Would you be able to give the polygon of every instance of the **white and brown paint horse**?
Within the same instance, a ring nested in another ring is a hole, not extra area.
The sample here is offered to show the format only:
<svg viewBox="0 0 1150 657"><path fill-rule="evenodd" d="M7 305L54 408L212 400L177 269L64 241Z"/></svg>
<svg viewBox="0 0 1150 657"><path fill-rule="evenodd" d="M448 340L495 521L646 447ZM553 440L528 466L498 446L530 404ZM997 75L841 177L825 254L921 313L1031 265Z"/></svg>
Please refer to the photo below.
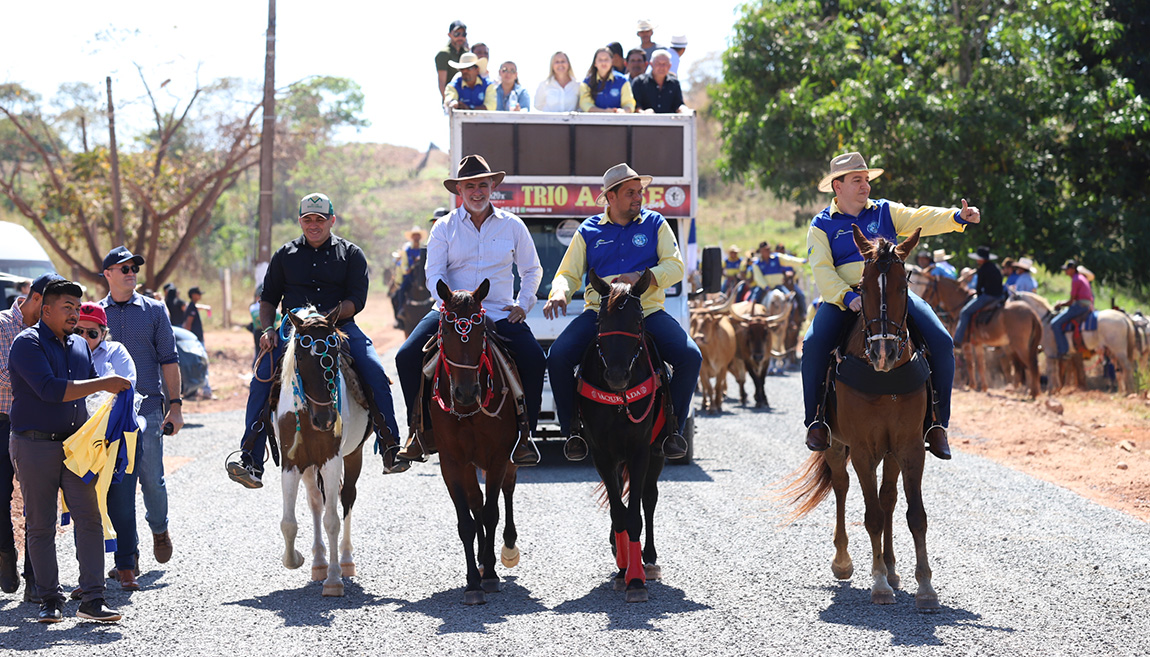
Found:
<svg viewBox="0 0 1150 657"><path fill-rule="evenodd" d="M362 469L362 448L371 428L366 400L357 376L340 353L347 336L335 327L339 308L325 316L310 308L288 314L291 327L281 366L280 392L275 402L273 426L283 450L281 479L283 496L283 515L280 526L286 544L282 560L288 569L300 568L305 558L295 547L298 526L295 511L299 483L303 481L312 513L314 526L311 575L313 581L324 579L322 596L343 596L345 591L342 576L356 575L350 535L351 523L350 513L356 497L356 482ZM337 506L340 502L342 506L343 538L339 545L341 518ZM325 551L323 532L327 533L328 547Z"/></svg>

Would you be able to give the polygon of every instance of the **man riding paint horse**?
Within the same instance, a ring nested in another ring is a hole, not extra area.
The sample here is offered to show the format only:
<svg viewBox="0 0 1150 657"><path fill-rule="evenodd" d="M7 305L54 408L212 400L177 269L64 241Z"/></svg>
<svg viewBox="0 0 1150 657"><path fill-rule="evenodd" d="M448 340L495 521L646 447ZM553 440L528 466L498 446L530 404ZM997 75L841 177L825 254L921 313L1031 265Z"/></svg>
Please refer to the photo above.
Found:
<svg viewBox="0 0 1150 657"><path fill-rule="evenodd" d="M533 240L523 221L515 215L493 206L490 201L491 194L506 175L501 171L493 172L485 160L477 155L468 155L460 162L457 177L444 180L444 187L462 199L462 205L436 221L431 230L427 248L426 277L428 290L435 290L441 280L453 290L474 290L487 278L491 288L482 305L486 315L495 322L496 331L513 353L516 366L524 387L524 399L530 428L534 432L541 405L545 355L524 318L534 305L543 272ZM433 307L418 324L396 354L396 362L410 423L414 417L415 404L419 403L424 345L438 332L441 312ZM405 461L422 461L434 446L421 443L426 439L412 424L408 440L398 457ZM528 466L538 464L540 454L528 438L517 442L511 460L515 465ZM513 297L513 265L518 267L521 283L518 298Z"/></svg>
<svg viewBox="0 0 1150 657"><path fill-rule="evenodd" d="M990 252L989 247L980 246L975 253L968 255L979 263L976 296L967 302L960 312L959 321L954 336L954 347L959 348L963 344L966 330L971 320L978 311L1002 299L1004 289L1002 273L992 261L998 257Z"/></svg>
<svg viewBox="0 0 1150 657"><path fill-rule="evenodd" d="M1090 283L1087 277L1079 271L1078 263L1074 260L1067 260L1062 270L1071 278L1070 298L1055 305L1056 310L1062 309L1051 321L1057 347L1056 359L1061 359L1067 356L1069 345L1065 334L1066 326L1071 320L1088 315L1094 309L1094 299Z"/></svg>
<svg viewBox="0 0 1150 657"><path fill-rule="evenodd" d="M564 314L572 295L583 286L586 272L591 269L606 282L618 280L634 285L648 268L656 278L642 297L646 331L652 338L661 356L674 369L668 389L679 427L662 442L663 453L671 459L686 455L687 445L682 436L702 362L700 350L674 318L664 310L665 290L683 280L684 265L673 230L661 214L642 208L643 191L653 178L641 176L624 163L610 168L603 177L603 190L596 199L598 205L607 205L606 212L583 221L570 243L554 279L544 315L548 320ZM585 293L585 311L566 327L550 348L548 356L548 370L561 429L568 438L563 451L569 460L581 460L587 456L587 443L572 431L576 405L576 384L574 372L589 344L596 338L600 295L589 286Z"/></svg>
<svg viewBox="0 0 1150 657"><path fill-rule="evenodd" d="M331 201L324 194L312 193L299 201L300 237L282 246L272 257L265 276L260 301L260 323L265 329L260 339L260 350L270 352L271 358L260 358L250 388L239 461L228 461L226 468L231 479L249 488L261 488L266 439L272 430L265 423L274 370L286 346L275 322L278 305L285 317L294 309L311 305L324 315L339 308L337 326L348 336L348 345L355 369L370 392L374 409L370 409L380 449L383 453L385 472L402 471L394 466L398 430L394 417L390 383L371 341L355 323L354 316L365 307L369 283L367 260L359 246L331 233L337 218Z"/></svg>
<svg viewBox="0 0 1150 657"><path fill-rule="evenodd" d="M963 200L961 209L923 206L915 210L885 199L870 200L870 182L884 172L881 168L868 168L860 152L850 152L831 159L830 172L819 181L818 191L834 193L835 197L829 206L814 217L808 232L808 257L814 278L824 301L819 308L804 339L802 367L807 447L813 451L826 450L830 443L830 432L819 412L820 394L825 382L831 351L836 345L845 326L854 321L862 306L861 295L855 290L861 278L864 262L853 237L851 225L857 225L868 239L883 237L892 241L921 227L923 236L955 231L963 232L967 225L980 222L980 211ZM946 436L954 371L953 343L949 334L927 303L910 291L908 314L914 321L930 352L931 378L938 401L937 423L931 426L925 437L932 453L938 458L949 459L950 454Z"/></svg>

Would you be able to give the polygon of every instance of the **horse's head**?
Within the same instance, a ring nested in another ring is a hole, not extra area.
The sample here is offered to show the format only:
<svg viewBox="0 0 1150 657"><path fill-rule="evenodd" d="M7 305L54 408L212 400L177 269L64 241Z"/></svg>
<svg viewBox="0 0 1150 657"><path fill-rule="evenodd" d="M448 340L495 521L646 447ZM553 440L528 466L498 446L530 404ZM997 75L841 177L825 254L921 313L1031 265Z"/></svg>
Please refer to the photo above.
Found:
<svg viewBox="0 0 1150 657"><path fill-rule="evenodd" d="M920 229L916 229L912 235L897 245L880 237L874 242L867 240L857 226L853 224L854 239L865 261L860 290L862 301L862 320L865 339L865 353L875 371L886 372L894 368L903 356L908 343L907 316L909 305L907 273L904 262L919 241Z"/></svg>
<svg viewBox="0 0 1150 657"><path fill-rule="evenodd" d="M339 360L341 343L347 337L335 327L339 316L338 306L325 316L310 308L300 316L291 311L287 315L294 328L294 348L295 370L298 374L297 384L302 388L300 392L306 400L311 424L316 430L329 431L334 429L339 412L337 405L340 364Z"/></svg>
<svg viewBox="0 0 1150 657"><path fill-rule="evenodd" d="M589 284L601 297L598 319L597 348L604 367L604 381L612 391L621 392L626 390L631 376L631 371L643 348L643 313L641 298L653 282L654 276L650 269L646 270L634 285L616 281L611 284L601 280L592 268L588 273Z"/></svg>
<svg viewBox="0 0 1150 657"><path fill-rule="evenodd" d="M438 283L437 292L443 301L438 337L441 357L446 362L451 397L460 406L468 406L480 403L480 377L486 345L485 326L485 312L481 303L490 290L489 280L484 279L474 291L459 290L453 292L441 279Z"/></svg>

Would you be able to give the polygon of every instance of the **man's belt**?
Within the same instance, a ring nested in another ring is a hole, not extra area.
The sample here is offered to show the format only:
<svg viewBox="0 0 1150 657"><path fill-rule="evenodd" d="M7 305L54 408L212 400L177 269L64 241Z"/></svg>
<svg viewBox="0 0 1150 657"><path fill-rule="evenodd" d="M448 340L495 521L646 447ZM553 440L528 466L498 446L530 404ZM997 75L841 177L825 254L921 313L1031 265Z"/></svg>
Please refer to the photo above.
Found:
<svg viewBox="0 0 1150 657"><path fill-rule="evenodd" d="M29 431L14 432L13 435L36 440L58 442L63 442L73 434L66 432L53 433L31 430Z"/></svg>

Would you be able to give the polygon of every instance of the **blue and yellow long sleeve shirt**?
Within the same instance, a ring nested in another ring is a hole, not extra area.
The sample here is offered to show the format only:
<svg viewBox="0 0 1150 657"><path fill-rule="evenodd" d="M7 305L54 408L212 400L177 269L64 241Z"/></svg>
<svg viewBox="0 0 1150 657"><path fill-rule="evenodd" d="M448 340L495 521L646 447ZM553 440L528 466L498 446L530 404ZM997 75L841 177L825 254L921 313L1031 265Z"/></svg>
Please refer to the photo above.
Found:
<svg viewBox="0 0 1150 657"><path fill-rule="evenodd" d="M964 231L968 223L959 218L960 209L925 206L914 209L885 199L870 200L857 217L839 211L836 200L832 199L831 204L814 217L808 231L808 258L816 284L823 299L845 310L853 298L859 295L850 289L860 282L864 265L863 257L853 239L852 224L858 225L863 234L870 240L882 236L890 241L897 241L899 235L906 236L921 227L923 236Z"/></svg>
<svg viewBox="0 0 1150 657"><path fill-rule="evenodd" d="M631 272L641 272L649 268L655 276L655 282L643 295L641 301L645 316L663 309L666 289L683 280L684 265L674 233L665 218L657 212L643 208L640 215L624 226L612 223L605 212L585 220L574 235L555 276L549 298L563 298L569 302L572 295L586 284L586 272L592 268L603 281L611 282L619 275ZM585 309L598 311L600 299L598 293L589 286L584 295Z"/></svg>
<svg viewBox="0 0 1150 657"><path fill-rule="evenodd" d="M794 266L800 266L806 263L804 259L784 253L772 253L769 258L756 261L751 268L755 286L770 289L783 284L784 274L788 271L794 271Z"/></svg>
<svg viewBox="0 0 1150 657"><path fill-rule="evenodd" d="M723 276L729 278L740 278L746 273L746 265L742 259L738 257L731 259L729 258L723 261Z"/></svg>

